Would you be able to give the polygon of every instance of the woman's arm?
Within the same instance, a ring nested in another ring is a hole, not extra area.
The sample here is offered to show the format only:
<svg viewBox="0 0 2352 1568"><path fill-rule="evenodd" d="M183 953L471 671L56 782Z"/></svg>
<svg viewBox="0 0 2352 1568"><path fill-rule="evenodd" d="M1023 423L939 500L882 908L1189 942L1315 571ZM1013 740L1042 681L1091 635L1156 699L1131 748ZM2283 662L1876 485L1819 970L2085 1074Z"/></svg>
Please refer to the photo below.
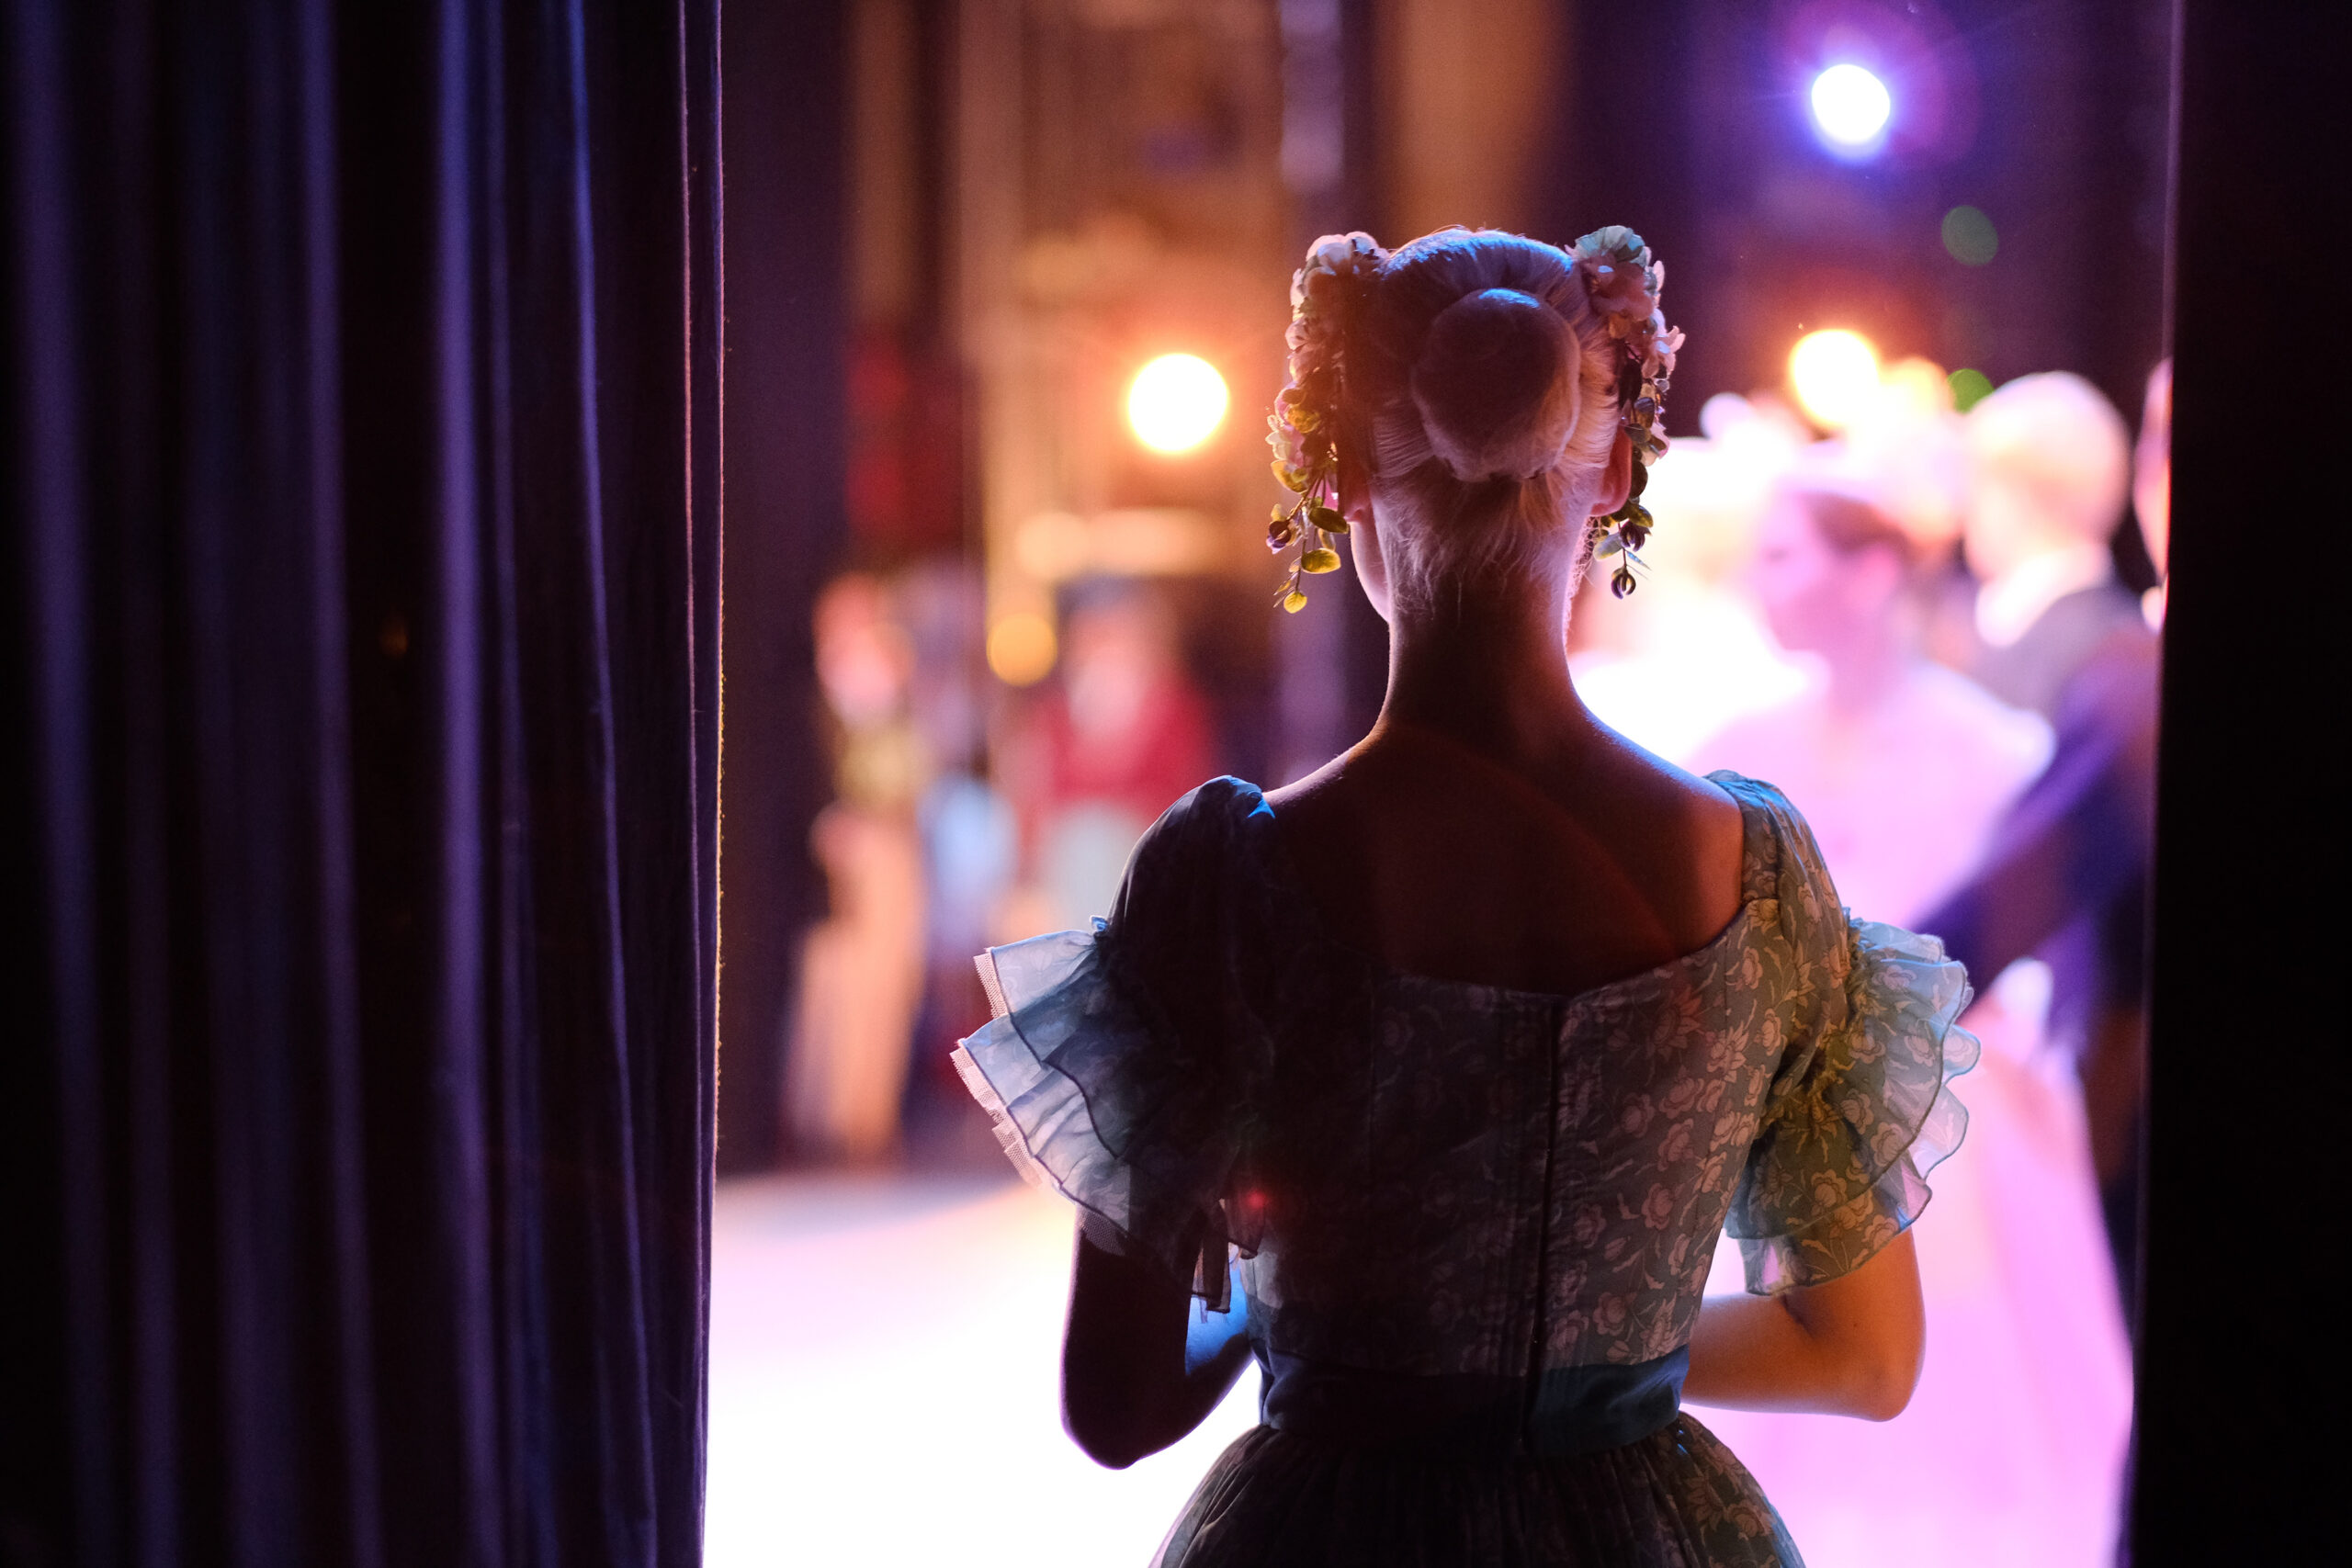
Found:
<svg viewBox="0 0 2352 1568"><path fill-rule="evenodd" d="M1235 1333L1198 1367L1187 1370L1187 1325L1192 1298L1189 1288L1145 1260L1122 1257L1088 1239L1082 1226L1078 1238L1062 1365L1064 1427L1084 1452L1102 1465L1118 1470L1176 1442L1198 1426L1228 1393L1249 1356L1248 1340Z"/></svg>
<svg viewBox="0 0 2352 1568"><path fill-rule="evenodd" d="M1690 1347L1690 1362L1683 1396L1690 1403L1744 1409L1840 1414L1883 1421L1903 1412L1916 1386L1924 1353L1924 1309L1912 1237L1906 1231L1855 1271L1818 1286L1797 1288L1777 1297L1713 1297L1704 1302Z"/></svg>

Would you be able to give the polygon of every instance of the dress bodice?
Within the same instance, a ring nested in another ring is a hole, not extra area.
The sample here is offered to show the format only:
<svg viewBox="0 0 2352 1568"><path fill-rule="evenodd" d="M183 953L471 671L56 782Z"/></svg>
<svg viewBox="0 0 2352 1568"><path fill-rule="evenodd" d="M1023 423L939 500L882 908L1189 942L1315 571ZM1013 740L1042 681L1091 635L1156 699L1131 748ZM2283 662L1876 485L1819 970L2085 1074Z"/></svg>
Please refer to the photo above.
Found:
<svg viewBox="0 0 2352 1568"><path fill-rule="evenodd" d="M1325 1019L1287 1031L1281 1048L1317 1057L1318 1094L1270 1106L1262 1145L1264 1235L1242 1270L1253 1332L1265 1353L1426 1376L1522 1377L1566 1366L1651 1361L1683 1345L1775 1064L1754 1010L1760 985L1739 984L1755 922L1775 918L1766 866L1747 855L1739 912L1706 947L1660 966L1570 998L1401 974L1332 942L1318 962L1352 969L1364 1003L1360 1019ZM1270 873L1304 902L1279 860Z"/></svg>
<svg viewBox="0 0 2352 1568"><path fill-rule="evenodd" d="M1321 931L1260 791L1235 779L1213 780L1171 808L1137 850L1108 921L994 951L981 961L1000 1016L959 1049L959 1064L1016 1162L1106 1223L1121 1244L1222 1295L1226 1258L1236 1257L1273 1425L1363 1423L1374 1406L1441 1427L1467 1411L1509 1411L1523 1441L1544 1419L1564 1451L1637 1437L1670 1418L1715 1239L1726 1228L1742 1242L1751 1291L1826 1280L1858 1266L1911 1222L1928 1195L1921 1174L1958 1142L1966 1118L1944 1081L1973 1062L1974 1042L1952 1026L1968 987L1932 940L1847 917L1802 820L1768 784L1716 774L1744 813L1742 907L1698 952L1569 998L1400 974Z"/></svg>

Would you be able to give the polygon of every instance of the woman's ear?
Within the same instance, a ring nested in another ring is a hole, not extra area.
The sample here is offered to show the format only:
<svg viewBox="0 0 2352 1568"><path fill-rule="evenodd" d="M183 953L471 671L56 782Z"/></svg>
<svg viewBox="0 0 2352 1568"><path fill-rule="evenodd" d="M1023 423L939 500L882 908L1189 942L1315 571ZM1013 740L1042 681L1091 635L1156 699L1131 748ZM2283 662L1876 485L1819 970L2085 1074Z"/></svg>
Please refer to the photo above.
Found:
<svg viewBox="0 0 2352 1568"><path fill-rule="evenodd" d="M1591 515L1600 517L1611 515L1623 508L1630 493L1632 467L1634 458L1630 437L1622 428L1616 435L1602 474L1601 486L1592 505Z"/></svg>
<svg viewBox="0 0 2352 1568"><path fill-rule="evenodd" d="M1368 519L1371 513L1371 489L1367 471L1357 454L1357 442L1343 440L1337 445L1337 504L1342 517L1353 526L1361 517Z"/></svg>
<svg viewBox="0 0 2352 1568"><path fill-rule="evenodd" d="M1358 580L1370 604L1384 621L1391 620L1391 596L1385 558L1372 510L1368 505L1351 521L1350 549Z"/></svg>

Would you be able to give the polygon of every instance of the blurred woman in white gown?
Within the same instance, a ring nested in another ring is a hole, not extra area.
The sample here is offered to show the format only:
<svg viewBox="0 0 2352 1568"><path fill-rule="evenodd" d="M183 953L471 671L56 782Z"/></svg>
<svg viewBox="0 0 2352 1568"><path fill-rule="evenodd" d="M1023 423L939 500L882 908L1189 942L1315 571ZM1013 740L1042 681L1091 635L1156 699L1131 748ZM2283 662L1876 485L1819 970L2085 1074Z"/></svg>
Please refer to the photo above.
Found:
<svg viewBox="0 0 2352 1568"><path fill-rule="evenodd" d="M1866 1444L1823 1417L1721 1412L1716 1425L1775 1499L1815 1568L1873 1565L2088 1565L2109 1560L2130 1410L2129 1352L2108 1271L2082 1114L2071 1074L2039 1050L2046 977L2024 964L1995 983L1968 1020L1987 1048L1970 1081L1969 1160L1952 1162L1917 1242L1928 1325L1926 1370L1910 1408ZM1758 530L1750 583L1773 637L1809 674L1796 695L1733 721L1696 749L1695 767L1727 767L1778 784L1812 823L1844 899L1903 921L1930 908L1969 872L2001 811L2048 759L2048 727L1918 654L1911 623L1916 540L1859 488L1801 470L1778 487ZM1736 1289L1736 1264L1719 1288Z"/></svg>
<svg viewBox="0 0 2352 1568"><path fill-rule="evenodd" d="M1774 640L1807 674L1795 694L1729 723L1698 748L1699 766L1732 768L1777 784L1808 814L1842 895L1854 908L1884 908L1909 919L1926 910L1970 872L1996 816L2047 761L2052 739L2047 725L2032 713L2007 707L1971 681L1917 653L1905 592L1914 564L1912 538L1857 487L1802 476L1782 483L1761 519L1747 580ZM1933 836L1919 832L1922 820L1940 825Z"/></svg>

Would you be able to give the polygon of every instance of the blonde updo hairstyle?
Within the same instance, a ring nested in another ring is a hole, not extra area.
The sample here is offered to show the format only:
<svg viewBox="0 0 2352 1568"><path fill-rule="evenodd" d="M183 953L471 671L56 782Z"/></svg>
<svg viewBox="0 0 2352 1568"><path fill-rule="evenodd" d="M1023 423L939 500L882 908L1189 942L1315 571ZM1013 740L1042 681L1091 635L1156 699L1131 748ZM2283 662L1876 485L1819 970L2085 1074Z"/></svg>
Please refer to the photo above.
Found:
<svg viewBox="0 0 2352 1568"><path fill-rule="evenodd" d="M1565 542L1573 548L1572 571L1580 579L1592 544L1589 520L1620 425L1621 342L1611 338L1570 255L1549 244L1498 231L1448 230L1409 243L1381 264L1350 337L1348 383L1340 414L1353 449L1365 455L1392 595L1399 604L1427 605L1470 575L1527 569Z"/></svg>

